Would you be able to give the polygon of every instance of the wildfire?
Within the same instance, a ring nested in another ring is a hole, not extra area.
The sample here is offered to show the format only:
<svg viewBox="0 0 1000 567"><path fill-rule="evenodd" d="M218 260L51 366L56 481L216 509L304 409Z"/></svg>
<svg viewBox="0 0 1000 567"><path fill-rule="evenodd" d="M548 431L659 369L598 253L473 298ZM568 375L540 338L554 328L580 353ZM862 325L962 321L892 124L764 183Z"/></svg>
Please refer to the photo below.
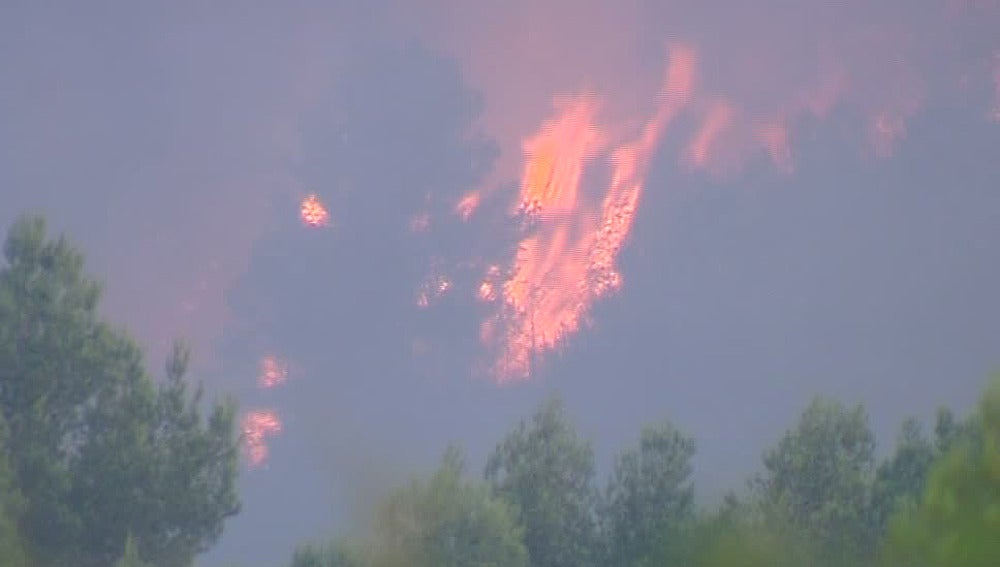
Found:
<svg viewBox="0 0 1000 567"><path fill-rule="evenodd" d="M533 351L551 348L557 345L567 333L577 329L586 305L587 249L593 234L593 213L580 211L580 186L585 164L602 149L605 140L594 124L597 105L593 97L583 96L573 100L560 101L561 114L544 124L541 131L523 144L526 159L519 202L514 210L535 223L533 232L522 240L514 259L510 277L502 285L504 308L510 312L508 332L505 337L503 360L506 369L503 374L525 377L530 370L530 358Z"/></svg>
<svg viewBox="0 0 1000 567"><path fill-rule="evenodd" d="M545 122L539 132L524 142L525 163L519 198L513 211L526 220L527 235L521 240L508 277L501 283L502 311L484 324L481 333L485 341L497 336L496 329L502 327L502 355L497 367L500 380L527 378L535 355L558 346L584 323L594 300L620 287L622 279L614 263L631 229L651 155L666 125L688 101L693 88L694 54L681 46L672 52L658 109L637 138L612 150L609 156L612 168L610 186L599 204L591 202L582 191L585 168L593 158L608 154L608 137L595 124L599 106L594 97L588 95L557 101L558 116ZM490 277L480 285L480 298L489 301L497 292Z"/></svg>
<svg viewBox="0 0 1000 567"><path fill-rule="evenodd" d="M691 111L691 130L670 132L681 149L679 160L687 169L719 176L740 171L751 163L789 175L795 172L799 140L827 134L825 121L856 116L861 125L843 130L877 157L889 157L906 137L908 125L929 98L941 94L933 76L924 76L926 68L946 78L953 76L926 55L933 53L942 61L974 46L949 30L935 28L942 18L960 18L964 23L1000 12L977 12L976 2L949 2L961 8L922 20L912 14L874 17L862 2L837 3L821 10L787 10L782 25L741 8L715 34L686 33L682 12L690 12L693 20L712 19L712 7L703 12L696 2L672 14L664 10L660 37L701 37L700 52L710 64L699 70L693 49L672 45L660 96L652 116L628 114L637 104L633 93L647 92L645 65L630 60L623 42L611 38L652 38L646 25L657 12L648 2L623 2L613 8L585 2L567 20L557 7L544 8L541 18L535 4L500 9L494 18L482 18L481 10L458 11L473 19L453 38L434 37L453 48L489 99L483 120L500 145L499 182L485 184L449 203L463 223L495 211L481 201L519 174L517 193L503 204L517 227L515 252L470 284L467 293L491 311L479 328L481 340L497 350L500 381L527 378L534 359L558 347L588 322L594 302L624 287L619 255L631 235L655 149L677 113ZM975 73L993 73L975 81L989 79L990 117L1000 124L1000 54L994 44L976 39ZM526 102L584 75L593 91L557 99L551 114L539 123ZM416 304L426 308L451 288L451 281L433 276L420 286ZM510 51L485 48L504 43ZM607 100L594 93L607 86ZM974 72L960 65L963 76ZM455 286L466 281L456 274Z"/></svg>
<svg viewBox="0 0 1000 567"><path fill-rule="evenodd" d="M497 289L502 285L501 280L502 278L499 266L493 265L488 270L485 278L481 282L477 294L480 300L486 302L494 302L497 298Z"/></svg>
<svg viewBox="0 0 1000 567"><path fill-rule="evenodd" d="M417 294L417 306L422 309L428 307L434 302L445 294L451 289L453 284L449 278L442 274L433 274L427 277L420 287Z"/></svg>
<svg viewBox="0 0 1000 567"><path fill-rule="evenodd" d="M243 445L245 455L251 467L259 467L267 461L269 450L267 443L267 438L272 437L280 433L282 429L282 423L276 412L272 410L254 410L247 413L243 418L242 423Z"/></svg>
<svg viewBox="0 0 1000 567"><path fill-rule="evenodd" d="M455 212L461 217L463 221L468 221L474 213L480 204L481 196L479 192L470 192L465 195L457 204L455 207Z"/></svg>
<svg viewBox="0 0 1000 567"><path fill-rule="evenodd" d="M327 225L329 221L329 213L316 194L311 194L302 200L300 211L300 216L304 224L309 227L314 228L321 227Z"/></svg>
<svg viewBox="0 0 1000 567"><path fill-rule="evenodd" d="M258 383L261 388L268 389L275 387L282 384L287 380L288 374L288 365L273 355L267 355L262 360L260 366L260 373L258 377Z"/></svg>
<svg viewBox="0 0 1000 567"><path fill-rule="evenodd" d="M615 261L631 229L652 154L665 128L690 100L694 86L695 57L693 51L683 46L675 46L671 54L664 85L659 98L660 103L654 116L646 125L639 138L618 148L612 155L613 170L611 184L602 206L602 219L590 257L590 285L593 293L597 298L621 286L621 277L615 266Z"/></svg>

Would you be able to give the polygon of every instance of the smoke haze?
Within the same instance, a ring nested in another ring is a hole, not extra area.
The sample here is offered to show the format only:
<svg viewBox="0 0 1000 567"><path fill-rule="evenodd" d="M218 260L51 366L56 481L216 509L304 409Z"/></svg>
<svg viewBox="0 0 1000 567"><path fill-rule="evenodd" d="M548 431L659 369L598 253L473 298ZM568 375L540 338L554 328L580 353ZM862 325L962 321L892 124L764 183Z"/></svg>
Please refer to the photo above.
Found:
<svg viewBox="0 0 1000 567"><path fill-rule="evenodd" d="M40 211L85 249L91 270L106 282L105 311L137 334L157 372L173 337L194 341L197 367L212 392L238 394L243 409L276 412L282 431L268 438L267 463L243 473L244 510L202 564L274 565L286 561L295 543L360 526L369 503L412 471L432 466L448 441L462 442L477 466L500 437L552 389L560 391L583 432L595 440L602 465L647 422L666 415L698 440L699 496L706 501L740 482L812 394L823 393L867 404L880 439L888 441L904 415L928 415L939 401L967 408L998 361L1000 272L992 245L1000 239L1000 36L1000 1L695 2L685 1L289 2L267 7L237 2L177 2L155 7L119 3L11 2L0 11L0 228L25 211ZM604 144L576 162L560 138L531 155L524 142L555 131L565 101L593 102L590 124ZM584 320L545 349L507 281L526 282L529 298L544 292ZM498 387L494 367L512 351L483 333L492 319L496 337L521 330L531 375ZM615 252L600 265L622 277L614 292L579 291L574 273L594 273L595 250ZM672 98L663 78L677 53L690 54L690 87L659 127ZM627 222L613 225L620 246L600 246L606 214L606 202L631 204ZM327 225L311 229L299 217L302 200L314 193L330 213ZM533 220L515 212L526 194L562 213ZM274 388L259 385L262 361L271 355L288 367ZM560 185L558 172L579 163L578 180ZM532 156L544 154L542 173L527 175ZM641 164L620 178L615 165ZM479 298L485 282L494 300Z"/></svg>

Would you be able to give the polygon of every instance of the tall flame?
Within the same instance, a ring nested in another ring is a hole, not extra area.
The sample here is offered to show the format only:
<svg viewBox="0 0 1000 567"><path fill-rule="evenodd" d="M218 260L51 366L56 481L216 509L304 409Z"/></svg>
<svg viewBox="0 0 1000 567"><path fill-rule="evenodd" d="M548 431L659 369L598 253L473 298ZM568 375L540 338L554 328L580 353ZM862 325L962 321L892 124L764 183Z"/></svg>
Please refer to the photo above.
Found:
<svg viewBox="0 0 1000 567"><path fill-rule="evenodd" d="M266 462L269 455L269 448L267 444L267 439L276 435L282 431L282 423L277 413L272 410L253 410L245 414L242 421L243 446L245 455L249 464L253 468L261 466Z"/></svg>
<svg viewBox="0 0 1000 567"><path fill-rule="evenodd" d="M653 152L666 127L689 101L694 88L695 58L693 50L683 46L675 46L671 54L664 85L659 97L659 104L655 115L645 126L639 138L618 148L612 155L613 172L610 187L602 206L602 218L590 256L591 291L598 297L621 286L621 277L615 266L615 261L631 229Z"/></svg>
<svg viewBox="0 0 1000 567"><path fill-rule="evenodd" d="M493 311L480 328L481 340L499 350L498 372L501 381L527 378L535 358L559 346L589 321L594 302L624 286L618 258L631 233L655 148L676 115L691 108L693 130L670 132L681 145L680 163L688 169L716 176L738 172L751 164L793 175L796 166L798 138L821 134L826 120L857 116L863 127L847 130L878 158L890 157L907 137L907 126L930 97L942 95L937 74L949 79L940 62L967 49L994 59L977 59L976 72L990 72L990 117L1000 123L1000 54L990 42L966 43L964 24L998 16L994 3L948 1L915 15L885 7L875 10L860 0L783 10L781 19L762 18L754 7L730 6L724 22L707 3L628 0L619 3L585 2L574 4L573 19L560 18L565 6L525 0L506 3L484 18L481 6L455 0L438 0L449 16L421 18L406 3L393 13L426 29L428 39L453 52L479 90L487 94L482 123L502 148L492 178L454 201L452 213L465 223L487 214L506 180L520 174L519 190L508 210L519 224L515 251L507 261L490 267L469 293ZM633 55L655 37L700 37L699 57L713 63L701 70L695 93L696 59L692 48L673 45L655 113L640 120L633 114L642 93L652 90L644 66ZM541 120L533 103L552 93L572 93L583 77L592 88L612 87L606 98L588 92L558 99L551 115ZM427 307L451 287L432 274L418 290L417 305ZM700 26L713 21L710 35Z"/></svg>
<svg viewBox="0 0 1000 567"><path fill-rule="evenodd" d="M527 233L520 242L508 277L502 282L502 311L484 324L481 334L486 341L495 338L497 327L503 327L501 357L496 368L501 381L528 377L534 356L557 347L585 323L592 304L598 298L620 288L622 280L615 261L631 230L651 156L666 126L689 100L694 84L694 53L681 45L672 51L657 110L637 138L613 149L609 154L612 170L610 185L598 207L581 192L587 163L609 148L608 136L594 124L600 106L591 94L556 101L557 116L544 122L540 131L523 143L525 162L516 214L523 216ZM480 286L480 298L490 301L496 289L489 279Z"/></svg>
<svg viewBox="0 0 1000 567"><path fill-rule="evenodd" d="M559 116L546 122L539 133L525 141L523 145L526 160L516 212L524 216L532 230L519 244L509 278L501 284L504 307L509 313L501 376L528 376L532 356L535 351L553 348L569 333L577 330L587 307L589 291L586 284L588 250L593 240L593 212L582 208L579 194L585 163L603 149L606 140L593 123L598 105L590 95L556 102L561 111Z"/></svg>

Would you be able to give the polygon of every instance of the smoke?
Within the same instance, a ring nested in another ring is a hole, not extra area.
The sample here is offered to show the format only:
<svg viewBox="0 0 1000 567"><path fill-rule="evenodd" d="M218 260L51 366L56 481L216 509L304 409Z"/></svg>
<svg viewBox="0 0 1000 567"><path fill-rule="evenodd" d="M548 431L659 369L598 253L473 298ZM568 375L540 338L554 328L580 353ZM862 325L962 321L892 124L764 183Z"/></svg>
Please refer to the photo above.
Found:
<svg viewBox="0 0 1000 567"><path fill-rule="evenodd" d="M27 209L43 211L59 229L66 229L88 253L89 267L106 281L105 311L137 333L157 368L176 336L188 337L196 346L200 368L214 360L212 342L219 337L229 316L224 297L238 275L246 271L253 243L272 226L274 201L294 199L304 191L290 169L299 149L299 119L334 75L345 42L342 34L333 33L341 16L363 21L362 10L314 9L301 2L285 3L280 14L235 2L175 3L163 10L98 2L85 9L68 3L18 3L5 13L0 66L10 87L0 96L0 105L8 141L0 149L4 202L0 223Z"/></svg>
<svg viewBox="0 0 1000 567"><path fill-rule="evenodd" d="M450 404L440 385L467 376L475 355L477 314L471 297L463 303L443 282L468 280L475 267L465 267L475 255L473 229L453 212L463 193L480 182L495 151L490 141L469 137L470 125L479 111L479 100L464 85L458 67L418 46L365 42L354 44L355 60L343 68L319 104L303 116L301 160L294 167L295 176L329 214L326 226L314 228L303 223L299 199L288 199L275 208L273 225L255 247L247 272L227 296L232 314L220 347L225 384L238 391L243 405L273 409L282 421L281 436L268 439L268 467L249 471L244 482L258 497L256 508L269 517L297 517L297 506L308 508L317 529L330 524L330 513L367 511L371 499L419 461L422 450L454 432L455 423L428 413ZM274 353L288 364L287 381L277 388L258 389L255 382L261 357ZM305 502L273 498L291 483L332 488L333 492ZM278 555L303 535L295 526L267 527L266 536ZM262 518L235 519L235 533L261 532ZM421 443L397 434L397 424L427 436Z"/></svg>
<svg viewBox="0 0 1000 567"><path fill-rule="evenodd" d="M479 288L497 302L496 286L503 287L501 312L485 322L480 334L487 343L501 342L500 378L528 375L534 354L560 346L587 321L592 302L605 292L589 283L593 262L603 265L605 289L618 289L622 277L613 263L627 240L650 162L655 157L689 173L720 179L736 176L749 162L766 162L785 175L796 171L797 141L805 125L822 124L823 133L839 132L854 140L860 155L889 159L907 136L909 122L926 106L971 103L991 113L997 42L986 22L1000 25L1000 4L929 1L870 4L862 1L808 4L776 0L762 3L646 2L514 2L485 6L442 0L418 12L404 3L393 6L389 19L397 27L461 61L466 77L486 96L480 127L499 142L500 155L491 178L455 205L465 219L471 217L481 195L495 195L499 188L518 213L531 219L539 209L545 212L523 233L513 258L494 261ZM596 182L587 172L594 157L642 127L651 114L653 118L638 141L617 148L602 221L584 197ZM669 46L684 53L683 72L682 98L650 106ZM547 115L552 99L571 99L580 91L587 94ZM497 263L510 265L502 282L496 282ZM506 188L520 176L520 196ZM613 242L599 243L603 223ZM683 112L683 123L671 124Z"/></svg>
<svg viewBox="0 0 1000 567"><path fill-rule="evenodd" d="M993 80L991 67L998 40L992 32L1000 22L1000 3L992 1L844 2L803 3L779 0L751 3L681 0L604 2L520 1L488 4L438 0L417 10L407 2L394 6L390 18L395 25L460 60L471 83L487 96L482 126L500 141L501 151L497 174L503 182L516 178L520 162L519 142L542 122L552 96L590 90L601 93L610 123L626 123L648 113L650 94L656 91L664 44L679 41L692 45L699 55L698 94L692 110L694 130L677 135L686 139L688 165L720 172L732 170L752 155L762 153L787 172L793 167L795 126L805 120L827 118L839 108L856 114L858 143L870 154L888 156L906 134L906 124L924 105L959 100L989 106Z"/></svg>
<svg viewBox="0 0 1000 567"><path fill-rule="evenodd" d="M927 105L969 99L989 110L995 90L995 48L970 32L999 15L991 6L944 2L872 7L860 2L812 6L776 1L756 6L671 2L512 3L482 7L442 0L416 12L407 4L386 4L387 38L410 34L460 62L462 74L483 96L483 113L473 97L453 115L458 121L421 126L449 132L448 151L472 148L466 173L437 171L406 160L406 144L430 146L413 117L384 95L408 97L417 105L431 102L394 62L376 72L354 67L339 77L350 85L333 89L329 119L320 120L309 150L326 147L333 157L305 157L297 178L336 186L322 197L331 204L343 248L335 263L354 272L376 257L396 267L390 282L372 286L371 281L387 277L377 269L350 275L358 290L336 285L317 295L303 322L342 296L361 297L372 312L360 314L351 326L362 350L367 331L414 309L447 313L415 317L399 338L400 356L421 366L467 373L470 345L444 347L457 336L471 337L473 297L496 305L482 320L477 335L498 357L492 369L500 380L530 375L536 355L562 346L591 319L593 302L621 288L623 279L615 260L629 239L652 162L665 161L692 175L704 172L716 179L737 175L750 161L766 162L786 176L796 171L796 140L803 124L838 122L865 155L888 159L907 134L909 121ZM394 171L353 171L357 163L392 162ZM348 250L345 243L360 238L392 246ZM352 121L381 100L382 108L369 124ZM589 174L598 155L609 161L606 176ZM482 136L497 140L500 151L494 162ZM450 316L453 330L430 337ZM321 201L311 193L302 208ZM349 162L340 157L361 152ZM520 191L510 190L520 177Z"/></svg>
<svg viewBox="0 0 1000 567"><path fill-rule="evenodd" d="M905 142L911 120L929 105L975 105L988 114L994 101L992 46L981 38L999 13L979 6L933 3L869 6L858 1L805 7L792 2L763 3L547 2L470 3L442 0L426 3L386 2L376 38L351 44L351 62L339 69L320 103L305 115L294 179L326 206L330 223L326 231L305 231L295 218L302 194L274 211L278 226L259 243L248 273L230 295L237 319L224 350L229 361L276 350L295 362L302 376L286 401L273 401L285 418L285 438L274 441L271 475L254 478L256 493L277 494L293 478L309 482L292 464L320 460L323 474L336 474L333 500L355 514L424 453L487 415L463 383L480 364L501 364L501 377L523 377L539 353L559 347L590 320L595 301L630 284L616 264L649 193L684 190L682 174L670 188L646 180L654 166L714 179L733 179L750 166L768 166L789 177L797 171L800 137L806 131L850 139L861 156L888 158ZM291 502L271 502L270 515L294 514ZM643 210L648 220L664 213Z"/></svg>
<svg viewBox="0 0 1000 567"><path fill-rule="evenodd" d="M343 77L346 62L364 53L359 43L404 43L411 38L459 63L463 79L482 96L483 110L469 130L497 141L499 154L483 178L468 184L448 207L461 207L467 217L494 192L508 204L514 200L524 161L521 143L550 117L553 96L591 92L601 101L601 124L613 134L636 131L653 112L665 62L665 45L680 42L697 53L696 94L674 130L665 133L654 158L689 172L733 177L751 160L767 161L782 171L794 172L802 125L824 120L834 132L848 131L865 155L889 156L906 137L911 119L929 105L972 105L993 121L1000 115L1000 53L995 32L1000 22L1000 3L994 0L861 1L804 3L780 0L751 3L678 0L464 2L449 0L415 3L388 1L318 7L306 2L286 2L279 12L223 1L208 7L183 3L161 13L140 9L116 10L110 21L101 10L52 10L26 3L5 19L10 45L0 60L12 85L0 97L9 134L3 157L5 186L14 188L4 218L28 208L50 212L56 225L79 235L96 271L107 275L107 308L116 319L127 321L159 361L176 335L193 338L206 360L230 315L223 297L247 267L253 244L273 227L282 205L315 191L296 168L303 159L302 119L319 104L336 104L326 96Z"/></svg>
<svg viewBox="0 0 1000 567"><path fill-rule="evenodd" d="M383 418L404 429L432 420L419 434L436 453L441 440L464 425L419 411L420 400L450 409L470 424L483 418L471 395L459 398L440 384L464 382L483 354L483 322L493 320L519 258L551 262L532 287L550 289L573 282L583 263L594 286L582 296L589 308L613 289L634 289L640 278L619 267L621 249L656 248L638 227L670 217L662 193L680 193L704 179L731 182L754 167L770 167L794 183L804 145L814 137L848 139L861 157L892 159L907 142L915 120L930 109L962 107L1000 124L1000 2L989 0L699 2L692 0L521 0L489 2L389 0L325 5L292 1L272 10L239 2L177 3L168 9L19 5L1 24L0 70L10 79L0 98L8 142L2 145L3 221L26 208L40 209L82 242L95 272L107 276L107 310L134 329L158 362L176 335L193 338L204 361L217 351L223 365L213 386L239 391L248 405L280 409L283 436L272 440L273 469L296 479L293 463L307 462L319 448L335 447L330 467L364 479L366 463L402 467L420 451L388 433L363 430ZM524 144L560 116L553 99L574 100L582 93L595 107L591 122L607 142L584 162L566 218L545 217L529 223L511 213L521 201L527 155ZM691 54L691 93L663 124L663 76L678 45ZM265 392L254 389L261 356L275 352L294 366L287 384ZM321 231L302 227L299 206L314 193L330 220ZM496 335L525 328L524 311L498 321ZM256 494L281 492L277 476L261 481ZM529 387L489 392L490 406ZM307 430L320 438L292 448ZM368 413L354 421L341 418L361 408Z"/></svg>

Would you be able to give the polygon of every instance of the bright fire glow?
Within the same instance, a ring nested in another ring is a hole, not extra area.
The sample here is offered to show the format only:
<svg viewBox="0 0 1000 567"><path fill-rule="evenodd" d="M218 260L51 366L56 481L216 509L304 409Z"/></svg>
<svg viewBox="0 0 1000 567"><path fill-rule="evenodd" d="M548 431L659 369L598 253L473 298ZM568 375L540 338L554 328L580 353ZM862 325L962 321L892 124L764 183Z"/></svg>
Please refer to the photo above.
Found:
<svg viewBox="0 0 1000 567"><path fill-rule="evenodd" d="M246 457L250 466L255 468L264 464L267 460L269 453L267 439L276 435L282 431L282 423L277 413L272 410L253 410L244 415L242 422L243 446Z"/></svg>
<svg viewBox="0 0 1000 567"><path fill-rule="evenodd" d="M451 290L453 284L449 278L442 274L435 273L427 277L420 287L417 294L417 306L422 309L429 307L429 306Z"/></svg>
<svg viewBox="0 0 1000 567"><path fill-rule="evenodd" d="M321 227L327 225L329 221L329 213L316 194L310 194L302 201L300 209L300 216L304 224L309 227L314 228Z"/></svg>
<svg viewBox="0 0 1000 567"><path fill-rule="evenodd" d="M464 196L457 204L455 207L455 212L461 217L463 221L468 221L475 212L479 205L481 200L481 196L479 192L470 192Z"/></svg>
<svg viewBox="0 0 1000 567"><path fill-rule="evenodd" d="M497 289L502 285L501 280L502 276L499 266L493 265L488 270L486 276L481 282L477 292L477 295L480 300L486 302L494 302L497 298Z"/></svg>
<svg viewBox="0 0 1000 567"><path fill-rule="evenodd" d="M519 198L514 212L524 217L527 233L520 242L509 275L502 283L502 312L484 324L481 333L484 340L501 339L501 357L495 368L500 381L527 378L536 355L559 346L584 323L594 300L621 287L622 279L614 263L631 230L651 155L665 127L690 98L694 81L694 53L680 46L672 52L657 110L636 139L610 150L608 138L595 124L599 108L596 98L588 95L557 101L558 116L546 121L539 132L524 142L525 163ZM582 190L585 170L590 161L602 154L610 158L612 168L610 185L600 202L595 204ZM488 301L497 291L489 277L480 287L480 297ZM498 326L504 330L497 336Z"/></svg>
<svg viewBox="0 0 1000 567"><path fill-rule="evenodd" d="M908 125L929 97L944 95L936 74L949 80L955 76L939 64L972 46L959 27L936 28L946 18L953 24L997 16L992 2L949 1L952 8L935 16L929 7L921 18L888 10L877 17L859 1L782 11L782 21L758 17L757 10L733 5L711 34L699 33L696 21L712 21L714 9L692 1L673 14L640 0L611 4L581 2L567 19L562 8L535 2L506 3L484 19L481 5L443 0L462 25L427 28L462 64L487 99L482 123L501 146L494 179L450 202L454 215L466 223L494 213L495 190L520 175L516 196L502 203L517 228L512 251L464 290L490 313L479 329L481 338L499 358L494 367L501 381L523 379L532 372L532 364L589 323L595 301L624 287L620 253L630 237L654 151L670 124L670 147L680 147L679 161L687 169L725 178L749 166L793 175L798 160L821 147L813 141L830 134L851 136L877 157L889 157L906 138ZM702 37L698 57L710 63L698 70L692 49L672 47L663 88L654 116L634 113L651 89L644 64L633 59L631 40L649 41L654 27L658 37ZM975 98L1000 124L1000 55L995 44L976 40L975 68L957 65L966 91L975 72ZM578 86L585 93L558 99L551 114L540 120L531 101ZM443 291L431 277L420 289L416 303L427 308ZM691 121L676 125L670 120L679 112L689 112ZM861 124L824 124L843 117ZM687 12L695 27L685 32ZM798 145L801 140L809 140L808 152ZM456 287L466 280L457 274Z"/></svg>
<svg viewBox="0 0 1000 567"><path fill-rule="evenodd" d="M281 385L287 380L288 374L288 365L277 357L272 355L267 355L262 360L260 366L260 373L258 377L258 384L261 388L268 389Z"/></svg>

